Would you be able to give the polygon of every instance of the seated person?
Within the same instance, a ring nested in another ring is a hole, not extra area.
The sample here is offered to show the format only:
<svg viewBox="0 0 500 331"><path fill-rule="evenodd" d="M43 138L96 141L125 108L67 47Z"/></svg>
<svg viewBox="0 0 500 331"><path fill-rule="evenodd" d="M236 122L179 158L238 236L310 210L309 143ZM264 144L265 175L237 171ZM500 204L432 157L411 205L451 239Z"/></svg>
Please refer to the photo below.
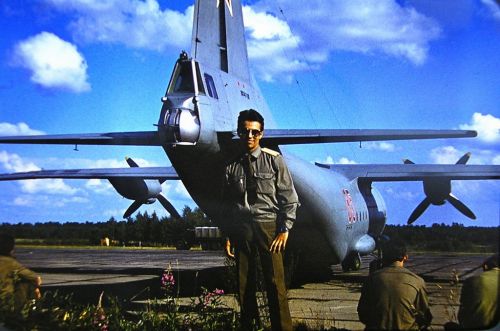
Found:
<svg viewBox="0 0 500 331"><path fill-rule="evenodd" d="M383 247L383 267L371 273L368 277L363 286L357 310L360 321L366 326L366 330L421 330L431 325L432 315L429 308L428 296L424 280L403 266L408 257L404 243L389 241Z"/></svg>
<svg viewBox="0 0 500 331"><path fill-rule="evenodd" d="M475 330L484 329L489 329L499 325L500 311L498 303L499 295L500 268L499 267L499 255L495 254L482 263L484 272L479 275L473 276L464 281L461 293L460 302L460 308L458 314L459 328L464 329L471 329Z"/></svg>
<svg viewBox="0 0 500 331"><path fill-rule="evenodd" d="M0 306L8 308L18 312L30 299L39 298L40 296L39 288L42 282L40 277L32 271L20 264L13 256L15 242L13 236L6 234L0 234Z"/></svg>

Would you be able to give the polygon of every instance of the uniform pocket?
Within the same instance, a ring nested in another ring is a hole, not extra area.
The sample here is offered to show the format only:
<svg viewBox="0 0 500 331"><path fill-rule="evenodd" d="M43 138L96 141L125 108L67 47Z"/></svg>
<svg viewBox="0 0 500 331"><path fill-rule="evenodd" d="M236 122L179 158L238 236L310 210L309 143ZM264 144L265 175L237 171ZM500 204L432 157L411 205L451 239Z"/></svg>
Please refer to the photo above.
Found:
<svg viewBox="0 0 500 331"><path fill-rule="evenodd" d="M275 183L274 179L275 177L274 173L255 173L254 175L256 179L257 183L257 191L258 193L267 194L273 194L275 190Z"/></svg>
<svg viewBox="0 0 500 331"><path fill-rule="evenodd" d="M231 194L233 195L240 196L244 194L246 188L245 185L245 177L243 176L233 176L229 177L229 186L231 190Z"/></svg>

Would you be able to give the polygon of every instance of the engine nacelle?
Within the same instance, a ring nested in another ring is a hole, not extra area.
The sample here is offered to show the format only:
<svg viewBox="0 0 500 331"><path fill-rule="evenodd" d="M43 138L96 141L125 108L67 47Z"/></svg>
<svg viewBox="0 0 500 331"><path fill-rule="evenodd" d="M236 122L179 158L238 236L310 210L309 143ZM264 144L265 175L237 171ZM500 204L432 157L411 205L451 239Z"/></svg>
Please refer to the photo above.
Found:
<svg viewBox="0 0 500 331"><path fill-rule="evenodd" d="M161 191L161 186L159 182L155 180L132 179L124 178L118 179L109 179L110 182L119 194L126 198L131 200L135 200L144 201L144 203L152 203L156 201L156 197Z"/></svg>
<svg viewBox="0 0 500 331"><path fill-rule="evenodd" d="M432 179L432 181L426 180L423 181L424 192L426 196L433 205L441 205L445 203L445 201L451 192L451 182L447 179L438 178L436 179Z"/></svg>

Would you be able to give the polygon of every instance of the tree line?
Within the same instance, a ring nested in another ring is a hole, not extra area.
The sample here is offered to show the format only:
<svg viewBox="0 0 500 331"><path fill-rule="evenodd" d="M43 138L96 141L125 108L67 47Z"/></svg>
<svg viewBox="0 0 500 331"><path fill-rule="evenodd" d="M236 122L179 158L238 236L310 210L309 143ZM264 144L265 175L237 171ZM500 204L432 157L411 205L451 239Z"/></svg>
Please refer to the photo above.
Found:
<svg viewBox="0 0 500 331"><path fill-rule="evenodd" d="M134 216L118 222L113 216L107 222L66 222L62 223L56 222L37 223L33 224L29 223L8 224L4 223L0 225L0 231L15 236L17 244L72 245L99 245L102 239L108 237L113 246L175 246L192 243L194 239L194 228L198 226L213 226L207 216L197 207L193 210L185 205L180 219L169 217L158 217L157 213L139 212Z"/></svg>
<svg viewBox="0 0 500 331"><path fill-rule="evenodd" d="M139 212L133 217L118 221L112 217L107 222L87 222L83 223L71 222L60 223L56 222L36 223L0 224L0 232L12 234L21 243L53 245L99 245L101 240L107 236L114 246L175 246L181 248L187 248L195 243L194 228L198 226L215 226L207 216L197 207L193 209L187 206L182 210L182 216L179 220L171 217L158 217L156 213ZM386 225L384 234L390 238L404 241L410 250L421 251L498 252L500 239L500 227L469 227L456 223L449 225L435 223L431 226Z"/></svg>
<svg viewBox="0 0 500 331"><path fill-rule="evenodd" d="M409 248L415 251L434 251L457 252L483 252L494 253L499 251L500 233L500 226L494 227L466 227L462 224L456 223L449 225L435 223L430 227L410 225L387 225L383 233L392 239L398 239L404 241Z"/></svg>

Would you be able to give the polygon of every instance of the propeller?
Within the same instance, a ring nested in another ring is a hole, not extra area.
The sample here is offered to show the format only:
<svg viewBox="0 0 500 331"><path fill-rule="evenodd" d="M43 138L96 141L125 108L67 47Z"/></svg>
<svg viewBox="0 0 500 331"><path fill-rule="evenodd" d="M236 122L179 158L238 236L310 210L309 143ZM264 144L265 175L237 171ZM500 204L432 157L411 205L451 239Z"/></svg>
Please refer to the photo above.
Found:
<svg viewBox="0 0 500 331"><path fill-rule="evenodd" d="M143 203L141 201L137 200L130 205L126 211L123 216L123 218L127 218L131 216L137 209L141 207Z"/></svg>
<svg viewBox="0 0 500 331"><path fill-rule="evenodd" d="M436 205L442 205L447 201L465 216L472 219L476 219L475 215L467 206L451 193L451 183L449 179L441 178L436 179L423 180L424 190L426 196L413 211L408 219L407 224L411 224L415 222L431 204ZM465 165L468 161L472 153L468 152L463 155L456 163ZM403 164L413 164L415 163L408 159L404 159Z"/></svg>
<svg viewBox="0 0 500 331"><path fill-rule="evenodd" d="M161 192L161 184L166 180L146 180L138 178L120 178L116 179L109 179L110 182L117 191L120 194L127 199L134 200L133 202L124 213L123 218L128 218L139 208L144 204L152 204L158 200L171 216L177 219L181 217L175 208ZM140 167L132 158L125 157L127 164L131 167Z"/></svg>

